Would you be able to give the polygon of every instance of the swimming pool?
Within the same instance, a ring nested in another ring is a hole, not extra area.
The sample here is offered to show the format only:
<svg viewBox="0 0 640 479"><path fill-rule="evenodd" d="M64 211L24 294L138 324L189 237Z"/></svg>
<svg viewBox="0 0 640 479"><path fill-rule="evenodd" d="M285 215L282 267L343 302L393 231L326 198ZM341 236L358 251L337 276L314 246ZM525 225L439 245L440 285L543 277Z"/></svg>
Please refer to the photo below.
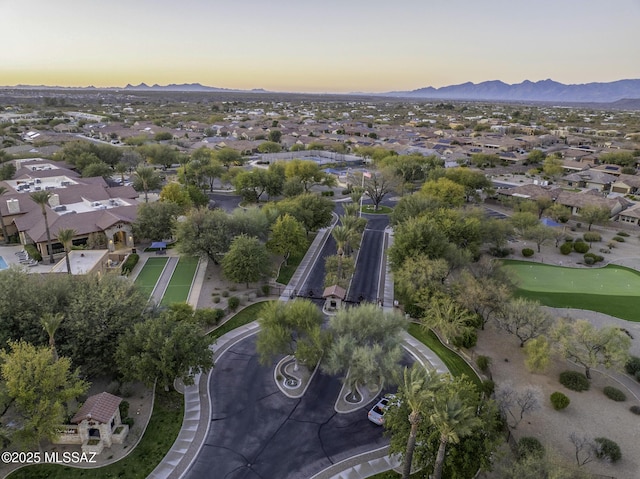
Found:
<svg viewBox="0 0 640 479"><path fill-rule="evenodd" d="M2 256L0 256L0 270L7 269L8 267L7 263L6 262Z"/></svg>

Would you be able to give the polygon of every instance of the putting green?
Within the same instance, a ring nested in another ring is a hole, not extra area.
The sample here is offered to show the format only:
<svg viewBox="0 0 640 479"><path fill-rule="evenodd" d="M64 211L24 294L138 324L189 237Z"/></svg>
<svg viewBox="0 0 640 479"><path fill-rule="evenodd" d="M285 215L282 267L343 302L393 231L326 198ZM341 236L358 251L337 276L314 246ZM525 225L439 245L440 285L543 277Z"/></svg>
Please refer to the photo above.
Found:
<svg viewBox="0 0 640 479"><path fill-rule="evenodd" d="M640 296L640 273L626 267L611 265L601 268L570 268L522 261L504 260L503 267L514 279L517 288L516 295L538 300L547 306L585 309L597 311L631 321L640 321L640 310L638 301Z"/></svg>

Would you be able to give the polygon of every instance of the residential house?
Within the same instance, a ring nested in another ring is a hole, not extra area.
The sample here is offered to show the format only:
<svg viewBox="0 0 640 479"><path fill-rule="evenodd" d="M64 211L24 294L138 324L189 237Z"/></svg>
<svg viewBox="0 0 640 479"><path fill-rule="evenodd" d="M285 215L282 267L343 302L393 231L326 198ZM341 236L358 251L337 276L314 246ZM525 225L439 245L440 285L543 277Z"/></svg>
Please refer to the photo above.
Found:
<svg viewBox="0 0 640 479"><path fill-rule="evenodd" d="M564 185L572 188L595 189L602 192L608 192L615 181L617 181L617 177L610 174L595 170L593 168L567 175L559 181Z"/></svg>
<svg viewBox="0 0 640 479"><path fill-rule="evenodd" d="M624 174L620 174L615 182L611 186L611 193L618 193L626 195L628 194L635 195L639 193L640 189L640 176Z"/></svg>
<svg viewBox="0 0 640 479"><path fill-rule="evenodd" d="M570 208L572 215L579 216L582 208L586 206L597 206L605 208L609 210L610 218L612 218L633 204L627 200L621 197L613 198L606 198L598 190L588 190L580 192L561 191L555 202Z"/></svg>

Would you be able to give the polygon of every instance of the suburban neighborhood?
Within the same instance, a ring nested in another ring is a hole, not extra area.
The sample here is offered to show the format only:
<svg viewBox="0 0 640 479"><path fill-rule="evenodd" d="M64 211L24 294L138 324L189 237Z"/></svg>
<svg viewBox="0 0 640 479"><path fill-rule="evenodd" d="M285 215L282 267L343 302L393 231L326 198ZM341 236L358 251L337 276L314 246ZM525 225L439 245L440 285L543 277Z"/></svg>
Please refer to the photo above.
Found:
<svg viewBox="0 0 640 479"><path fill-rule="evenodd" d="M640 402L640 110L603 105L429 100L372 96L127 90L3 88L0 92L0 401L1 477L113 477L187 478L224 477L303 478L538 478L637 478Z"/></svg>

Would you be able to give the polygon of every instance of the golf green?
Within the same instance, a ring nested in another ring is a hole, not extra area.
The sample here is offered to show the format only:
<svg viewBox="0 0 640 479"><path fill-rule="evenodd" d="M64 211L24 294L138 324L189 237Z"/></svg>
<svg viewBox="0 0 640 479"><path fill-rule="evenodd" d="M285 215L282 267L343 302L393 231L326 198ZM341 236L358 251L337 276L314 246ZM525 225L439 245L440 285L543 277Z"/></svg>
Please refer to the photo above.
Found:
<svg viewBox="0 0 640 479"><path fill-rule="evenodd" d="M186 302L188 298L191 287L198 264L198 258L182 256L179 261L172 275L161 302L162 305L169 305L178 302Z"/></svg>
<svg viewBox="0 0 640 479"><path fill-rule="evenodd" d="M168 260L167 256L162 258L148 258L139 274L138 275L135 280L135 284L141 289L147 298L150 297L162 272L165 267Z"/></svg>
<svg viewBox="0 0 640 479"><path fill-rule="evenodd" d="M639 301L640 297L640 272L621 266L611 265L600 268L570 268L530 262L510 260L503 260L503 267L514 279L518 295L537 300L548 306L584 309L597 311L631 321L640 321Z"/></svg>

